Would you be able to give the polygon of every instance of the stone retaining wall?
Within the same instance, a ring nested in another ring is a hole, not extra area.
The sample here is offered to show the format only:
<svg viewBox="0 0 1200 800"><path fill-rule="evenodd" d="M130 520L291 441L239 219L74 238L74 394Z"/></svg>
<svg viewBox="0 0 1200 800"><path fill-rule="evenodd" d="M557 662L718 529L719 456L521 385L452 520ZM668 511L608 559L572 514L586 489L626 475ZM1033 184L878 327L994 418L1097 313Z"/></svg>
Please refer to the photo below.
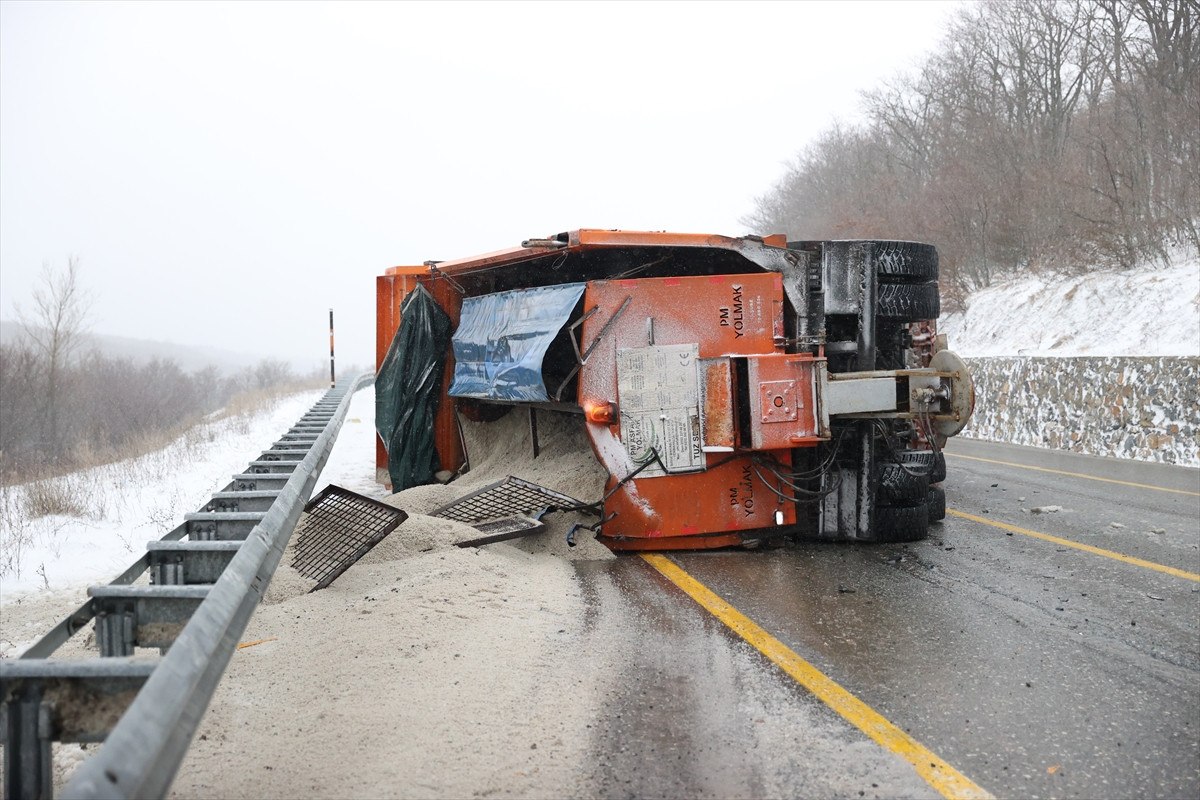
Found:
<svg viewBox="0 0 1200 800"><path fill-rule="evenodd" d="M974 417L960 436L1067 450L1075 452L1194 466L1200 465L1200 357L1078 357L1074 358L998 357L966 360L976 383L977 401Z"/></svg>

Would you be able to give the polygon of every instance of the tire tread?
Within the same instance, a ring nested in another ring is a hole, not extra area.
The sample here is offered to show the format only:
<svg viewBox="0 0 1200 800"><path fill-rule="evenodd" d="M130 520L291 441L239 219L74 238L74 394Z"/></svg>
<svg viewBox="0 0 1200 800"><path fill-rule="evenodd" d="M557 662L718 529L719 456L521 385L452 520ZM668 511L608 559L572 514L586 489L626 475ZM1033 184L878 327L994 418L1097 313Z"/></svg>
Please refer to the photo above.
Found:
<svg viewBox="0 0 1200 800"><path fill-rule="evenodd" d="M926 539L929 533L929 510L926 502L911 506L890 506L880 505L876 507L876 540L882 542L912 542Z"/></svg>
<svg viewBox="0 0 1200 800"><path fill-rule="evenodd" d="M876 310L876 317L913 322L923 320L936 319L940 313L940 297L937 283L910 284L898 283L879 283Z"/></svg>

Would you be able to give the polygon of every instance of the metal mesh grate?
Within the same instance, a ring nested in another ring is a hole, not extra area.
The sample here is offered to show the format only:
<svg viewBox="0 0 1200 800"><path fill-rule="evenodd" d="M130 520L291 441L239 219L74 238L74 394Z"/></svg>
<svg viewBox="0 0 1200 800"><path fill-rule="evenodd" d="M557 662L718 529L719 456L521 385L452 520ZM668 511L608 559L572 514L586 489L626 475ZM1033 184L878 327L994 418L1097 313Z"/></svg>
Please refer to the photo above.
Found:
<svg viewBox="0 0 1200 800"><path fill-rule="evenodd" d="M545 526L541 521L523 516L513 516L476 524L472 526L483 535L472 539L455 543L459 548L475 547L496 542L508 540L533 534L542 531Z"/></svg>
<svg viewBox="0 0 1200 800"><path fill-rule="evenodd" d="M548 508L564 509L580 507L581 503L571 497L523 480L510 476L503 480L485 487L433 512L432 516L455 520L473 525L478 522L538 512Z"/></svg>
<svg viewBox="0 0 1200 800"><path fill-rule="evenodd" d="M306 517L297 528L297 536L292 565L300 574L318 582L311 591L325 588L405 520L407 516L402 510L331 484L305 506Z"/></svg>

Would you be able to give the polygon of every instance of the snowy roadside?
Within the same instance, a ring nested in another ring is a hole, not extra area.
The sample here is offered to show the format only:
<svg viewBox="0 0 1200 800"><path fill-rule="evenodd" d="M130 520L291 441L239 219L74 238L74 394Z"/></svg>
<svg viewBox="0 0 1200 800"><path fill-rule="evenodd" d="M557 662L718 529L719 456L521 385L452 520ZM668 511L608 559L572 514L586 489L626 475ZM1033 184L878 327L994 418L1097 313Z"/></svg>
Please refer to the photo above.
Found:
<svg viewBox="0 0 1200 800"><path fill-rule="evenodd" d="M88 585L108 582L141 556L147 541L158 539L181 523L184 514L199 508L259 451L269 446L315 403L322 391L307 391L280 399L272 408L251 416L232 417L198 425L165 448L140 457L44 481L82 505L86 513L78 516L59 515L30 518L23 512L23 495L30 485L2 488L4 516L0 532L0 657L16 655L67 613L83 602ZM37 608L32 621L26 612Z"/></svg>
<svg viewBox="0 0 1200 800"><path fill-rule="evenodd" d="M1088 273L1077 277L1032 276L991 286L968 297L966 312L949 314L939 320L939 332L947 335L950 349L966 358L976 384L976 410L962 436L1102 456L1193 466L1200 465L1200 413L1196 377L1200 369L1200 258L1177 258L1171 266Z"/></svg>
<svg viewBox="0 0 1200 800"><path fill-rule="evenodd" d="M939 332L948 335L950 348L965 358L1012 356L1200 356L1200 259L1193 257L1166 267L1089 273L1076 277L1031 277L1005 282L976 292L968 298L966 312L948 314L939 320Z"/></svg>
<svg viewBox="0 0 1200 800"><path fill-rule="evenodd" d="M243 639L263 642L235 653L172 791L177 797L348 795L460 796L486 786L507 795L572 787L606 678L596 673L581 684L579 642L586 617L584 596L572 561L613 559L607 549L590 539L569 550L564 535L576 515L555 515L543 533L520 542L463 550L452 543L476 534L472 528L425 514L456 497L511 473L590 501L599 495L605 479L575 418L550 417L540 423L541 457L533 460L528 428L520 414L490 425L467 425L468 446L475 456L473 472L449 486L421 486L391 497L374 480L374 391L372 386L356 393L315 491L331 483L386 500L408 511L409 519L329 588L310 595L311 582L296 574L286 553ZM83 600L86 584L107 581L135 557L118 536L116 520L82 522L60 532L61 565L46 551L48 571L63 587L49 592L32 580L5 593L0 638L5 656L14 657ZM197 508L259 449L274 441L316 398L311 396L294 399L218 449L221 456L186 468L204 477L189 483L185 509ZM379 770L378 752L360 749L330 760L328 741L361 741L362 730L421 732L444 745L430 749L427 741L383 734L376 739L392 766ZM54 779L60 788L88 753L76 745L58 745ZM160 483L142 489L146 503L159 507L170 490ZM518 735L542 744L542 750L510 748L514 719ZM73 640L67 658L86 654L88 645ZM253 762L230 771L231 752ZM499 670L506 676L503 690L485 677ZM134 503L131 495L120 519L130 520ZM91 544L86 556L71 551L79 543Z"/></svg>

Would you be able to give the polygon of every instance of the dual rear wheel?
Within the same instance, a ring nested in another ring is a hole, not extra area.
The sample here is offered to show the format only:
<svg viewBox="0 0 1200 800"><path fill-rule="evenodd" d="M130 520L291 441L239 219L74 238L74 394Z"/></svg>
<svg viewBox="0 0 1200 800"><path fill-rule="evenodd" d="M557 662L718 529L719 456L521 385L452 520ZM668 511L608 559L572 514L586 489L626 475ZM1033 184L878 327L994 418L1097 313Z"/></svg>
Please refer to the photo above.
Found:
<svg viewBox="0 0 1200 800"><path fill-rule="evenodd" d="M922 540L928 536L929 524L945 518L945 494L940 484L946 477L945 458L941 452L925 451L907 451L899 454L899 461L882 461L877 466L878 482L875 515L876 540L883 542L908 542Z"/></svg>

